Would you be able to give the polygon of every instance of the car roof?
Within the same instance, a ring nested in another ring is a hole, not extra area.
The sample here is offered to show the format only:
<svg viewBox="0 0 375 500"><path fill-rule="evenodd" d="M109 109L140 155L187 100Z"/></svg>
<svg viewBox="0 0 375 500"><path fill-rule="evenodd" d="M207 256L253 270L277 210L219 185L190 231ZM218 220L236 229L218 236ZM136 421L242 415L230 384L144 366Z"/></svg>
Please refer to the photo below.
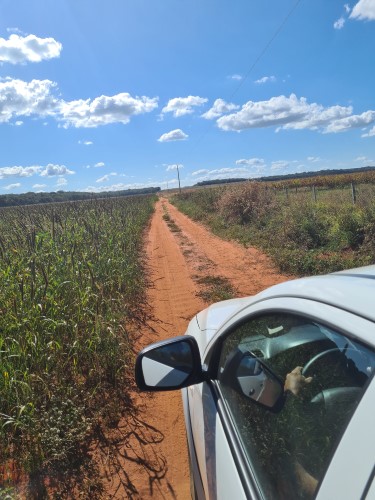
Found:
<svg viewBox="0 0 375 500"><path fill-rule="evenodd" d="M353 313L375 322L375 265L369 266L342 271L330 274L293 280L276 285L260 293L254 297L258 300L265 300L277 297L291 297L308 299L328 304Z"/></svg>

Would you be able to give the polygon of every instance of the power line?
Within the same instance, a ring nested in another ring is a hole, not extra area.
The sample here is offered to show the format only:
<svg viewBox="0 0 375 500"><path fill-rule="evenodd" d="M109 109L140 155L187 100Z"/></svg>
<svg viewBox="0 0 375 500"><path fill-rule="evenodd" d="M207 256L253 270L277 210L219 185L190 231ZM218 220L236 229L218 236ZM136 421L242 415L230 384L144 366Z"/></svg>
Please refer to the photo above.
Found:
<svg viewBox="0 0 375 500"><path fill-rule="evenodd" d="M265 54L273 42L281 32L289 19L302 1L303 0L297 0L296 2L288 12L286 16L276 30L254 61L245 75L236 88L229 97L229 100L231 100L243 85L248 78L255 67ZM208 125L205 131L201 135L195 142L191 149L191 152L204 137L207 133L209 125Z"/></svg>
<svg viewBox="0 0 375 500"><path fill-rule="evenodd" d="M240 82L229 98L232 99L235 94L239 91L243 84L248 78L254 68L267 51L270 46L280 33L293 13L301 2L303 0L297 0L296 2L289 11L286 16L270 39L252 64L242 80Z"/></svg>

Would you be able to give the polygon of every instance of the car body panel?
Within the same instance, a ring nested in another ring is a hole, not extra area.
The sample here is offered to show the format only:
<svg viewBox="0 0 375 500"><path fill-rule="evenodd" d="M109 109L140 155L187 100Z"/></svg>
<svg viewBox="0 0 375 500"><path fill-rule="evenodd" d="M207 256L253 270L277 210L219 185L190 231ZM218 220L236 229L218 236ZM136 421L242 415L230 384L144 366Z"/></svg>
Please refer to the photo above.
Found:
<svg viewBox="0 0 375 500"><path fill-rule="evenodd" d="M351 420L348 425L335 453L317 495L317 500L330 500L334 497L343 500L351 500L357 498L361 498L365 490L374 468L375 442L374 421L375 380L373 377L371 382L359 404Z"/></svg>
<svg viewBox="0 0 375 500"><path fill-rule="evenodd" d="M333 336L343 334L343 346L339 347L349 353L352 349L351 340L358 342L369 349L375 350L375 265L329 275L295 280L276 285L254 296L220 302L212 305L199 313L190 321L186 333L196 340L200 356L201 377L197 384L183 387L183 403L195 491L197 499L258 498L262 497L261 487L243 446L220 384L216 379L222 342L236 328L246 321L269 315L283 313L307 318L312 325L294 325L278 337L278 325L274 326L276 335L272 338L274 325L269 331L273 344L265 337L260 342L254 337L256 344L262 346L260 356L266 360L292 347L310 343L317 339L321 343L324 336L332 341ZM375 490L373 482L375 438L373 430L375 391L374 365L365 365L370 381L336 448L316 494L318 500L337 498L372 498ZM251 351L251 338L243 337L243 349Z"/></svg>
<svg viewBox="0 0 375 500"><path fill-rule="evenodd" d="M203 364L209 365L215 352L214 348L219 337L224 336L238 323L253 316L267 312L282 311L307 316L328 326L339 330L344 334L355 339L364 341L375 348L375 326L373 322L336 307L308 299L289 297L268 298L258 302L252 297L239 301L239 307L235 308L232 300L229 308L225 307L226 311L231 310L232 314L215 332L213 328L199 329L197 321L192 320L193 329L189 327L187 333L196 337L201 349ZM190 387L186 389L190 403L190 414L184 417L190 421L194 442L197 449L198 465L203 479L204 489L207 497L210 486L204 479L208 477L209 473L206 461L207 431L205 427L205 416L211 391L208 387L209 383L204 382ZM342 456L341 460L336 458L342 469L353 467L352 455L337 450L335 455ZM332 480L331 475L327 475L327 479L324 479L318 498L332 498L332 486L325 486L325 480L329 484ZM205 326L215 324L209 317L221 304L216 304L216 308L200 315L200 324ZM359 479L352 483L350 492L356 488L357 494L363 486L363 481ZM230 456L224 458L226 462L231 462ZM366 398L364 397L361 404L365 405ZM202 319L209 318L206 324ZM229 475L228 467L224 474ZM214 404L213 399L208 405ZM221 465L217 464L219 470ZM363 489L359 494L361 496Z"/></svg>

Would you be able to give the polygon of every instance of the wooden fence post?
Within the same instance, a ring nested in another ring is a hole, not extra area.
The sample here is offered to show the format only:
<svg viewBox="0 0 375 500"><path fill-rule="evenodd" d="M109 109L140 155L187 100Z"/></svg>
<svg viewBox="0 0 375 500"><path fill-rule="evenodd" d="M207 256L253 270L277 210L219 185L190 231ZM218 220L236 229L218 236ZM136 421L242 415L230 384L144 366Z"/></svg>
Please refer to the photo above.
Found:
<svg viewBox="0 0 375 500"><path fill-rule="evenodd" d="M356 190L355 185L353 180L351 183L352 200L353 204L356 204L357 197L356 194Z"/></svg>
<svg viewBox="0 0 375 500"><path fill-rule="evenodd" d="M315 203L317 201L317 197L315 185L313 185L312 188L313 198Z"/></svg>

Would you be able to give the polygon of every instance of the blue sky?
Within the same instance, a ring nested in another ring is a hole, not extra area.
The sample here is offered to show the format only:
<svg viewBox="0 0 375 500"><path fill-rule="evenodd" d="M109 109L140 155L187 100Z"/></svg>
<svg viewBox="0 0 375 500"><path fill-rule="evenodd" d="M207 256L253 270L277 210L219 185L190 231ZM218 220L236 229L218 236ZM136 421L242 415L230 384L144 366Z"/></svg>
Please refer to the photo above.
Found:
<svg viewBox="0 0 375 500"><path fill-rule="evenodd" d="M153 186L176 187L176 164L180 166L181 183L186 186L203 180L233 177L254 177L333 168L351 168L375 164L375 0L357 0L347 3L335 0L108 0L0 0L0 194L34 191L104 191Z"/></svg>

